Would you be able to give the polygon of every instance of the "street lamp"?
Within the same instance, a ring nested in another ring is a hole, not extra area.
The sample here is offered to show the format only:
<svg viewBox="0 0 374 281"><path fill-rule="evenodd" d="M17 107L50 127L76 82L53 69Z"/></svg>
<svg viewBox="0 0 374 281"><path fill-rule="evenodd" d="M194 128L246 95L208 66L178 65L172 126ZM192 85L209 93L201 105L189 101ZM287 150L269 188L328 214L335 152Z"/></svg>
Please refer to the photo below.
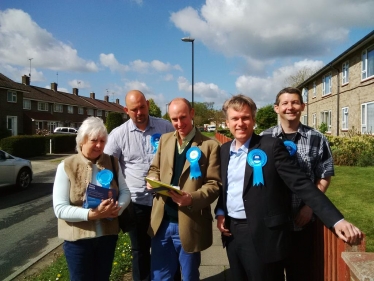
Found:
<svg viewBox="0 0 374 281"><path fill-rule="evenodd" d="M184 42L188 42L192 43L192 108L194 108L194 40L196 39L188 37L185 37L181 39Z"/></svg>

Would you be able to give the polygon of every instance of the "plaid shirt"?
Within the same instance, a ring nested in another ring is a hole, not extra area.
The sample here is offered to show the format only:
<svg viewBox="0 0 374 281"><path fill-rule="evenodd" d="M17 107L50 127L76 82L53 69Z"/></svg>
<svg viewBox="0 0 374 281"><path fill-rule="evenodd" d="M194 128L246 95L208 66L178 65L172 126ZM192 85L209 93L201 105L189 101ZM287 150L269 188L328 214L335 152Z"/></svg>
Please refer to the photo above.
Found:
<svg viewBox="0 0 374 281"><path fill-rule="evenodd" d="M332 155L328 142L325 136L316 130L300 123L294 139L293 140L297 147L297 161L302 171L314 182L319 179L326 178L334 175L334 169ZM286 136L283 131L281 126L279 125L270 128L262 132L260 135L270 135L275 138L279 138L283 140L287 140ZM301 199L294 194L292 194L292 206L293 216L295 217L304 204ZM293 222L293 230L297 231L304 229L297 226Z"/></svg>

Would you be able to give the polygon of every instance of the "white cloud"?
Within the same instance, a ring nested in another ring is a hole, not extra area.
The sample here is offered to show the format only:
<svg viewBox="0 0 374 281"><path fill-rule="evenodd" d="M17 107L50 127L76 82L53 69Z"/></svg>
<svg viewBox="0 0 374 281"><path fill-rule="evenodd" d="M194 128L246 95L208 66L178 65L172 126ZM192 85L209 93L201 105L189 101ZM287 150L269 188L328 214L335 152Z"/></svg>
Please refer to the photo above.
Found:
<svg viewBox="0 0 374 281"><path fill-rule="evenodd" d="M96 72L98 69L94 62L85 60L79 57L77 50L66 44L54 38L53 35L33 21L29 15L21 10L15 9L9 9L4 11L0 11L0 59L1 63L22 66L29 64L28 59L33 57L32 64L34 67L51 69L52 70L76 71L83 72Z"/></svg>
<svg viewBox="0 0 374 281"><path fill-rule="evenodd" d="M121 72L119 73L125 72L130 70L128 66L120 64L115 57L114 54L110 53L112 54L100 54L100 56L99 58L102 65L108 68L113 72Z"/></svg>
<svg viewBox="0 0 374 281"><path fill-rule="evenodd" d="M321 0L307 1L286 0L282 1L272 0L268 1L258 0L206 0L205 4L198 10L188 7L171 14L170 18L176 27L197 40L202 41L208 48L217 50L228 56L236 56L249 58L262 61L282 57L303 57L311 55L323 55L329 51L329 46L340 43L347 39L350 27L370 27L374 25L374 18L372 14L374 7L374 1L347 1L335 0L325 1Z"/></svg>
<svg viewBox="0 0 374 281"><path fill-rule="evenodd" d="M319 61L304 60L293 63L293 65L281 67L274 71L270 76L266 77L260 77L245 75L238 77L235 84L237 89L239 92L252 98L256 103L258 107L262 107L269 104L273 104L275 100L276 94L283 88L287 86L285 81L290 75L294 75L300 70L306 67L312 69L318 69L323 66L323 62Z"/></svg>
<svg viewBox="0 0 374 281"><path fill-rule="evenodd" d="M197 82L194 86L194 101L205 102L214 102L216 107L217 105L219 108L228 97L227 91L222 90L215 84L211 83ZM180 76L177 81L178 85L178 89L186 93L186 98L191 101L192 99L192 86L190 82L184 77ZM190 96L187 94L191 94Z"/></svg>
<svg viewBox="0 0 374 281"><path fill-rule="evenodd" d="M164 81L170 81L174 80L174 76L171 74L166 74L163 78Z"/></svg>
<svg viewBox="0 0 374 281"><path fill-rule="evenodd" d="M146 62L139 59L131 62L127 65L119 63L115 57L115 55L111 53L112 54L100 54L100 61L102 65L109 68L113 72L119 72L121 73L130 71L134 72L143 73L148 73L152 71L161 72L165 72L175 70L182 71L181 67L177 64L172 66L170 63L165 63L158 60L154 60L150 62Z"/></svg>
<svg viewBox="0 0 374 281"><path fill-rule="evenodd" d="M151 92L151 90L145 82L141 82L141 81L136 80L134 81L129 81L125 83L125 87L126 91L129 91L134 89L138 90L142 92L146 95Z"/></svg>

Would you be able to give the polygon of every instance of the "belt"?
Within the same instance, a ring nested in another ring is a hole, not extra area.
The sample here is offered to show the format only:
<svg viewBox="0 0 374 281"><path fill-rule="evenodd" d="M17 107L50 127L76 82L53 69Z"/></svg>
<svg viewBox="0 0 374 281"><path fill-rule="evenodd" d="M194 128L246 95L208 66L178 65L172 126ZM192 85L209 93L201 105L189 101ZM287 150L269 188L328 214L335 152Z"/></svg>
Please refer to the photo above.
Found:
<svg viewBox="0 0 374 281"><path fill-rule="evenodd" d="M230 216L230 220L233 222L238 223L247 223L247 219L239 219L231 217Z"/></svg>

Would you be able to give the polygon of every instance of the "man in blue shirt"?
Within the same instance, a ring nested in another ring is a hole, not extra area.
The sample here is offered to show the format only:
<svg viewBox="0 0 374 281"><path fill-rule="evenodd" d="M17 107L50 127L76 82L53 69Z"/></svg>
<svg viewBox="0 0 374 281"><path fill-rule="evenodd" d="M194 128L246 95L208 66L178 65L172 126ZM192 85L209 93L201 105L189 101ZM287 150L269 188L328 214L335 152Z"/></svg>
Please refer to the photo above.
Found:
<svg viewBox="0 0 374 281"><path fill-rule="evenodd" d="M284 280L283 265L285 259L290 253L290 235L289 231L290 215L290 190L309 205L326 226L332 229L343 240L349 243L356 242L361 236L361 231L356 227L345 220L343 216L330 201L299 168L297 164L290 156L286 147L280 139L276 138L257 136L253 131L257 107L253 100L243 95L235 95L223 104L227 125L235 139L221 146L221 165L222 187L216 209L217 227L222 234L223 243L226 248L233 280L238 281L243 280L271 281Z"/></svg>
<svg viewBox="0 0 374 281"><path fill-rule="evenodd" d="M113 155L119 159L120 167L130 190L136 216L136 227L129 232L132 250L132 273L134 281L150 280L150 246L151 240L147 233L150 221L153 197L152 193L147 190L145 179L150 165L157 149L157 143L155 140L162 134L174 131L174 128L169 121L159 118L149 116L149 103L142 92L137 90L132 90L127 93L125 100L126 101L125 112L129 115L130 119L126 122L112 131L109 136L104 152L110 155Z"/></svg>

